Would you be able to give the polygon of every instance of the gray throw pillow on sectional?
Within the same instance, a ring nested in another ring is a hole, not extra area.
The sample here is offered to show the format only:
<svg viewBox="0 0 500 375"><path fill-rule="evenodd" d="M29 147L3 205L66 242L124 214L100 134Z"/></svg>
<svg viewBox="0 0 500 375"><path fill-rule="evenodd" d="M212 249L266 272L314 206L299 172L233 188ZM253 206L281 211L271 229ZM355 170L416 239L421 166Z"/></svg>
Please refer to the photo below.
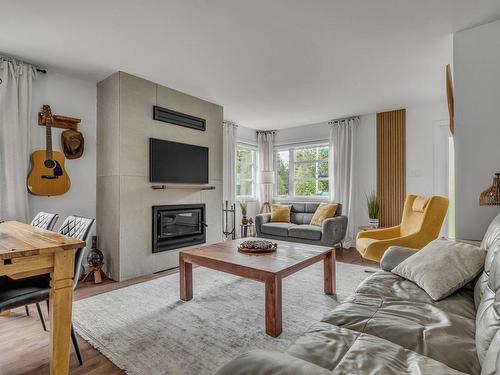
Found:
<svg viewBox="0 0 500 375"><path fill-rule="evenodd" d="M484 266L486 251L476 246L464 243L448 240L434 240L422 249L399 264L391 272L415 283L426 292L433 300L437 301L450 295L465 285L476 277L482 270Z"/></svg>

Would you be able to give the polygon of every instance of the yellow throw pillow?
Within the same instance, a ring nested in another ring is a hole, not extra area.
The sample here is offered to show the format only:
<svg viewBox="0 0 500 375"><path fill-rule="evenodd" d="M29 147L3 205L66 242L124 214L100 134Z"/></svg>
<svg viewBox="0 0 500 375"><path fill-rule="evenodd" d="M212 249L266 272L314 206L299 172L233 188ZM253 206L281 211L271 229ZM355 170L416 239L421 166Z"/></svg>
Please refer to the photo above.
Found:
<svg viewBox="0 0 500 375"><path fill-rule="evenodd" d="M324 220L328 218L330 218L334 216L338 206L337 204L333 204L321 203L316 210L310 222L311 225L321 226Z"/></svg>
<svg viewBox="0 0 500 375"><path fill-rule="evenodd" d="M272 204L271 207L271 222L284 222L289 223L290 219L291 205Z"/></svg>

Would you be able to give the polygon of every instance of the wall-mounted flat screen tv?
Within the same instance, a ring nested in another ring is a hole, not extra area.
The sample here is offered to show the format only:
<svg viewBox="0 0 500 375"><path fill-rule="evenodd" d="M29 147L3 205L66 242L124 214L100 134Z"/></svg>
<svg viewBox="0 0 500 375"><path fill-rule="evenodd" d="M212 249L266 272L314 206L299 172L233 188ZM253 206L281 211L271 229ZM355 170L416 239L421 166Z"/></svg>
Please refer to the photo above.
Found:
<svg viewBox="0 0 500 375"><path fill-rule="evenodd" d="M208 148L199 146L162 140L153 138L150 138L150 166L149 178L150 182L178 183L197 184L208 184Z"/></svg>

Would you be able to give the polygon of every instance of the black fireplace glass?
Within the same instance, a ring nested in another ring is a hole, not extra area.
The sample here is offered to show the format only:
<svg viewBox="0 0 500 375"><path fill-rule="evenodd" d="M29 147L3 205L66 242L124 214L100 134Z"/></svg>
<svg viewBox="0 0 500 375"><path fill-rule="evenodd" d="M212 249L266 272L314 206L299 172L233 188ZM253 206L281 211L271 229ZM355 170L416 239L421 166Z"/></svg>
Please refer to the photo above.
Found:
<svg viewBox="0 0 500 375"><path fill-rule="evenodd" d="M152 252L158 252L204 243L206 238L205 208L205 204L187 204L185 205L173 205L153 206L152 211Z"/></svg>
<svg viewBox="0 0 500 375"><path fill-rule="evenodd" d="M169 238L195 234L201 234L201 209L191 209L193 210L162 211L160 214L160 221L159 225L160 229L159 236L162 238Z"/></svg>

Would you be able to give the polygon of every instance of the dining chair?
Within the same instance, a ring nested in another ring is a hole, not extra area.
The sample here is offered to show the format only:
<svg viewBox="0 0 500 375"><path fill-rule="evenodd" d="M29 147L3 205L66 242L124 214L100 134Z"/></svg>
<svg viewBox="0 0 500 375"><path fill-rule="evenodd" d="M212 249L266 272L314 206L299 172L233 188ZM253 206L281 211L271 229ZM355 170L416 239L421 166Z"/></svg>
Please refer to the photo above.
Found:
<svg viewBox="0 0 500 375"><path fill-rule="evenodd" d="M31 225L41 229L43 229L52 231L55 225L59 218L58 214L44 212L42 211L37 213L31 222ZM39 303L36 303L36 307L41 320L43 317ZM28 305L25 305L25 308L27 316L30 316ZM46 330L45 324L43 324L44 330Z"/></svg>
<svg viewBox="0 0 500 375"><path fill-rule="evenodd" d="M42 325L45 331L46 326L39 304L45 301L49 307L48 303L50 292L50 274L19 280L13 280L6 277L0 278L0 312L32 304L37 304ZM80 240L86 241L91 228L95 220L78 216L68 216L59 229L58 233ZM85 248L76 249L75 255L73 285L73 289L76 287L79 276ZM84 364L83 363L74 328L72 323L71 328L71 339L80 365Z"/></svg>
<svg viewBox="0 0 500 375"><path fill-rule="evenodd" d="M31 225L41 229L52 230L58 220L59 216L58 214L42 212L39 212L33 219L31 222Z"/></svg>

